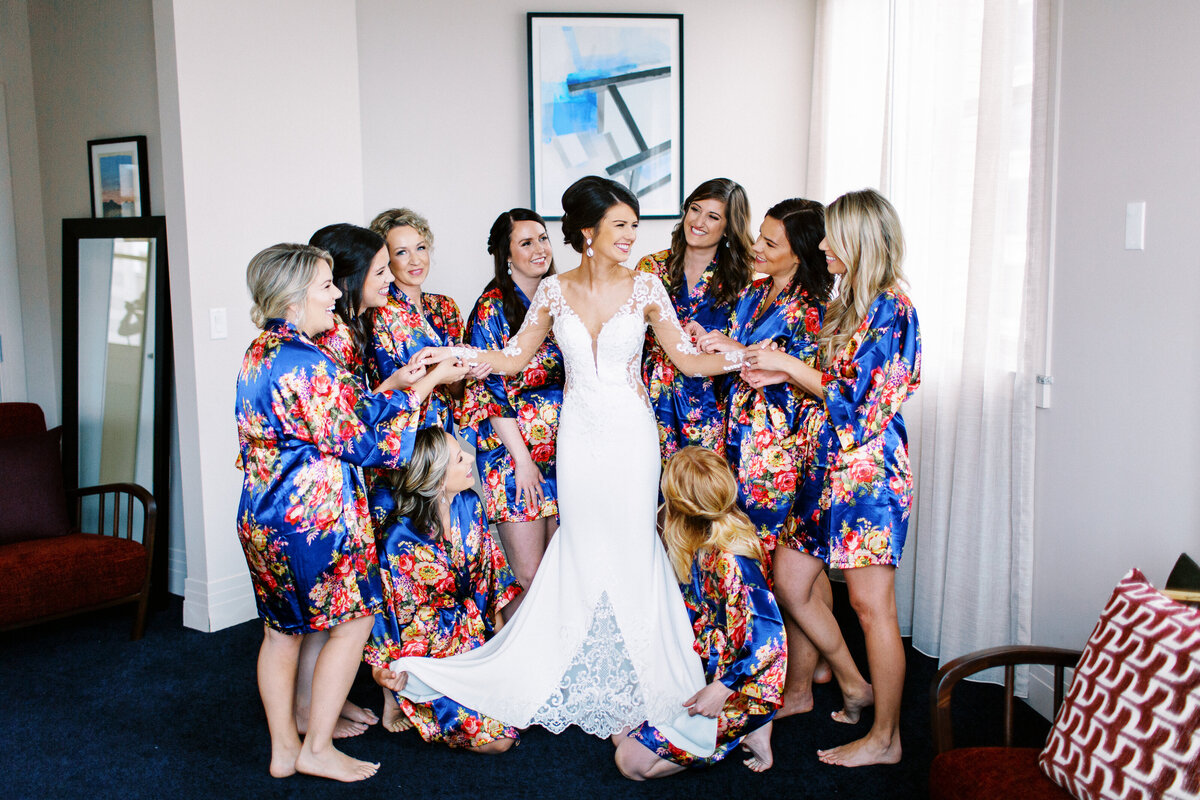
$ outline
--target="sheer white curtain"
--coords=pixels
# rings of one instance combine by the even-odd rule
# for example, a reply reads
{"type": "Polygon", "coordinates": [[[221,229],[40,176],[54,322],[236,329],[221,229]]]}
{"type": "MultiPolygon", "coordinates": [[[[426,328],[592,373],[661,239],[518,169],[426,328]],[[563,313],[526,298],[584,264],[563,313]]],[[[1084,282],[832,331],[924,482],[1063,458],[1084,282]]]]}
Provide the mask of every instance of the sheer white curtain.
{"type": "Polygon", "coordinates": [[[918,491],[898,587],[902,627],[919,650],[946,660],[988,645],[1029,642],[1032,586],[1032,512],[1035,386],[1044,351],[1047,260],[1043,251],[1044,187],[1045,156],[1043,56],[1035,79],[1035,13],[1034,0],[820,0],[818,7],[814,102],[808,195],[827,202],[845,191],[874,185],[894,202],[904,226],[908,247],[905,267],[923,331],[923,385],[904,409],[918,491]]]}

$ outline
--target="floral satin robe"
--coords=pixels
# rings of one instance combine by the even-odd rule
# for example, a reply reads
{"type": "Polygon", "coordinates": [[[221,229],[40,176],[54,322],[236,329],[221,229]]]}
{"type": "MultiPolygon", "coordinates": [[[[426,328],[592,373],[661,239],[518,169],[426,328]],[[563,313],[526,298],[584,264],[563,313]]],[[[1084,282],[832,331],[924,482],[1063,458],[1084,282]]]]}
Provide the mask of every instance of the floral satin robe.
{"type": "Polygon", "coordinates": [[[803,549],[842,569],[879,564],[898,565],[905,542],[913,492],[906,431],[900,411],[903,402],[913,394],[920,384],[921,344],[918,320],[909,297],[894,288],[876,297],[862,323],[823,374],[824,402],[810,428],[818,426],[816,460],[829,466],[821,498],[821,508],[825,516],[819,535],[802,541],[803,549]]]}
{"type": "Polygon", "coordinates": [[[324,630],[348,619],[375,613],[383,599],[363,467],[394,467],[410,459],[418,420],[416,397],[410,393],[374,394],[364,391],[359,381],[287,321],[272,319],[247,350],[237,384],[235,410],[239,442],[238,464],[245,474],[237,516],[239,536],[251,574],[260,616],[270,627],[289,634],[324,630]]]}
{"type": "MultiPolygon", "coordinates": [[[[724,377],[693,377],[678,372],[652,333],[648,332],[643,358],[643,378],[658,425],[661,455],[664,465],[669,457],[683,447],[695,445],[724,455],[727,381],[724,377]]],[[[670,249],[646,256],[638,262],[637,269],[657,276],[662,279],[682,326],[694,320],[708,330],[728,331],[732,306],[718,303],[708,290],[716,267],[715,261],[708,266],[695,287],[681,287],[677,292],[668,284],[667,265],[670,249]]]]}
{"type": "MultiPolygon", "coordinates": [[[[795,385],[785,382],[754,389],[738,376],[734,378],[729,398],[726,455],[737,478],[740,502],[770,554],[775,546],[808,472],[806,465],[812,460],[807,441],[802,435],[804,420],[818,403],[795,385]]],[[[818,336],[822,321],[823,307],[801,289],[781,292],[769,306],[767,300],[772,284],[771,277],[755,281],[741,296],[730,321],[730,337],[746,346],[773,339],[783,351],[815,367],[818,357],[818,336]]]]}
{"type": "MultiPolygon", "coordinates": [[[[441,534],[417,529],[410,518],[396,518],[379,539],[385,601],[363,655],[368,664],[385,668],[402,656],[446,657],[473,650],[493,635],[495,615],[522,591],[490,532],[479,496],[471,489],[454,496],[450,509],[451,529],[441,534]]],[[[444,696],[425,703],[414,703],[397,693],[400,708],[426,741],[439,741],[453,747],[476,747],[501,738],[520,738],[516,729],[465,707],[444,696]]]]}
{"type": "Polygon", "coordinates": [[[736,692],[727,699],[718,720],[716,751],[708,758],[699,757],[673,745],[654,727],[645,722],[630,734],[660,757],[686,767],[710,765],[724,758],[748,734],[769,722],[782,704],[787,658],[783,620],[761,563],[752,558],[721,551],[700,550],[693,559],[691,581],[680,586],[696,637],[695,649],[703,661],[707,683],[718,680],[736,692]]]}
{"type": "MultiPolygon", "coordinates": [[[[404,365],[423,348],[431,346],[445,346],[462,342],[463,326],[460,312],[454,300],[446,295],[423,293],[421,297],[423,315],[396,285],[391,284],[387,304],[376,310],[373,337],[374,358],[369,366],[372,385],[376,385],[404,365]]],[[[455,401],[443,384],[433,391],[422,406],[423,418],[421,427],[440,427],[453,433],[455,401]]]]}
{"type": "MultiPolygon", "coordinates": [[[[550,333],[521,374],[510,378],[494,374],[483,380],[469,382],[465,392],[460,420],[465,436],[476,448],[476,459],[484,494],[487,517],[490,522],[525,522],[556,515],[558,511],[555,462],[558,416],[562,405],[565,376],[562,354],[550,333]],[[545,480],[542,485],[544,499],[539,507],[529,508],[516,491],[514,465],[510,454],[493,429],[488,417],[514,418],[531,456],[545,480]]],[[[490,286],[477,301],[468,324],[469,345],[482,349],[504,349],[512,332],[504,314],[499,287],[490,286]]],[[[530,302],[517,286],[517,295],[527,309],[530,302]]]]}

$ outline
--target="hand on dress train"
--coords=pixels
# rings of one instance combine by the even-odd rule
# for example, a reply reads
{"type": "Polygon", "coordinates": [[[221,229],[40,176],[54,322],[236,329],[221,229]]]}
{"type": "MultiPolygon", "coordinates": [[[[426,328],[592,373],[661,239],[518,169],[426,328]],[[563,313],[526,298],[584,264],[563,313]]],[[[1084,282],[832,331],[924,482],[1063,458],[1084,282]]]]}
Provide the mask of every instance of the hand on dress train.
{"type": "Polygon", "coordinates": [[[714,330],[706,333],[698,337],[696,341],[697,347],[706,353],[728,352],[741,349],[743,346],[720,331],[714,330]]]}
{"type": "Polygon", "coordinates": [[[701,715],[710,718],[717,718],[721,712],[726,701],[735,692],[717,679],[706,686],[683,703],[683,706],[688,708],[689,716],[701,715]]]}
{"type": "Polygon", "coordinates": [[[404,688],[407,682],[408,672],[397,672],[390,669],[372,666],[372,676],[376,683],[382,687],[398,692],[404,688]]]}

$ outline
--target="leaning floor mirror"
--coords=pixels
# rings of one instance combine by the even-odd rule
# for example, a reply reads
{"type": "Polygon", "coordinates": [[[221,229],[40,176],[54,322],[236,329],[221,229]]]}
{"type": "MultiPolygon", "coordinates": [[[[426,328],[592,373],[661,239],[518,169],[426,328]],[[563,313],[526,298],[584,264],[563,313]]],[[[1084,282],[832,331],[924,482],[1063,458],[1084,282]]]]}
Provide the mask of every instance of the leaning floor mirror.
{"type": "MultiPolygon", "coordinates": [[[[134,482],[153,492],[158,503],[158,531],[169,530],[166,519],[170,447],[169,431],[171,371],[170,312],[168,293],[166,227],[164,217],[63,219],[63,478],[68,487],[134,482]]],[[[167,546],[158,547],[151,578],[158,591],[165,587],[167,546]]],[[[83,527],[100,510],[83,507],[83,527]]]]}

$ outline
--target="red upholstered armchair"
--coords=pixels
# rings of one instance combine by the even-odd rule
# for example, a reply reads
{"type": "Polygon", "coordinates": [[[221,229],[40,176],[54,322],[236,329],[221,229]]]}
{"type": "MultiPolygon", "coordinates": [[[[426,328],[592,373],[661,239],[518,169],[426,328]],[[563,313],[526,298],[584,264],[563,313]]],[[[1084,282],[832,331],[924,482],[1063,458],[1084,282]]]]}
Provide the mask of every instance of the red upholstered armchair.
{"type": "Polygon", "coordinates": [[[1015,666],[1023,664],[1043,664],[1055,666],[1054,709],[1056,714],[1063,700],[1066,668],[1074,667],[1081,657],[1080,651],[1036,646],[1002,646],[981,650],[950,661],[940,668],[931,688],[931,712],[935,752],[930,775],[930,797],[934,800],[981,800],[1021,798],[1025,800],[1061,800],[1072,796],[1048,778],[1038,767],[1039,748],[1012,747],[1015,666]],[[952,693],[957,683],[965,677],[986,669],[1001,666],[1005,668],[1004,746],[954,749],[951,722],[952,693]]]}
{"type": "Polygon", "coordinates": [[[129,603],[138,603],[131,638],[137,640],[143,635],[147,612],[157,510],[153,496],[139,485],[119,483],[64,491],[59,428],[47,432],[41,408],[32,403],[0,403],[0,577],[0,630],[11,629],[87,611],[129,603]],[[82,532],[78,529],[85,502],[97,510],[97,532],[82,532]],[[140,543],[134,536],[139,526],[142,533],[140,543]]]}

